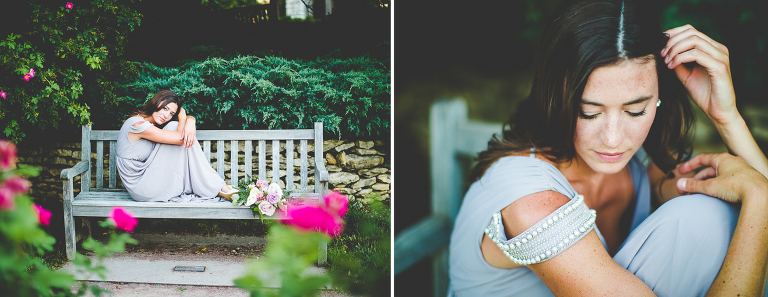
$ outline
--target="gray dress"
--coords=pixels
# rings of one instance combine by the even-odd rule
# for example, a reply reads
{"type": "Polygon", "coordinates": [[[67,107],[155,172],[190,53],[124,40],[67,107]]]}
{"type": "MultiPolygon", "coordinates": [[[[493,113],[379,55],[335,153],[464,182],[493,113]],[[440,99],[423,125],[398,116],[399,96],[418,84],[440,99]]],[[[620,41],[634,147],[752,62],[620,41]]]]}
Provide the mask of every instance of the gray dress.
{"type": "MultiPolygon", "coordinates": [[[[738,217],[739,207],[705,195],[690,195],[678,197],[669,201],[651,214],[650,187],[645,167],[636,155],[628,164],[635,191],[635,202],[630,234],[614,257],[616,262],[640,278],[659,296],[703,296],[714,280],[724,260],[738,217]]],[[[501,158],[489,168],[481,179],[473,183],[463,201],[453,229],[450,244],[450,281],[449,296],[552,296],[551,290],[527,267],[504,269],[493,267],[484,260],[480,247],[485,228],[489,226],[492,215],[523,196],[551,189],[573,199],[577,194],[563,175],[551,164],[532,157],[514,156],[501,158]]],[[[594,228],[604,245],[605,241],[599,230],[594,228]]]]}
{"type": "MultiPolygon", "coordinates": [[[[128,139],[129,132],[140,133],[151,127],[151,123],[145,121],[138,127],[132,127],[136,123],[144,120],[138,116],[129,118],[122,126],[117,140],[117,150],[116,164],[123,184],[135,201],[170,202],[221,202],[218,192],[226,184],[206,160],[199,143],[195,140],[192,147],[186,149],[181,145],[163,144],[144,139],[133,142],[128,139]]],[[[163,129],[174,131],[178,128],[178,122],[174,121],[168,123],[163,129]]]]}

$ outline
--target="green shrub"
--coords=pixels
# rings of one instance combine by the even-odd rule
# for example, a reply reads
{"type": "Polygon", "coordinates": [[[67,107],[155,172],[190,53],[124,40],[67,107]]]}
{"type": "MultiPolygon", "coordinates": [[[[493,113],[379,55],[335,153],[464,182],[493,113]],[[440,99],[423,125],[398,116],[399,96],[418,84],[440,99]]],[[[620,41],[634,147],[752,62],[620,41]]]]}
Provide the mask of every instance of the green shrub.
{"type": "Polygon", "coordinates": [[[292,60],[276,57],[241,56],[231,59],[209,58],[201,62],[188,63],[177,68],[161,68],[149,63],[134,63],[141,71],[136,80],[125,84],[126,93],[121,106],[114,118],[124,119],[124,115],[142,104],[161,88],[168,88],[182,97],[182,104],[189,114],[195,116],[199,127],[209,129],[283,129],[312,128],[315,121],[322,121],[326,132],[341,137],[361,137],[387,135],[390,127],[390,72],[383,64],[364,57],[340,60],[336,59],[320,59],[313,61],[292,60]]]}

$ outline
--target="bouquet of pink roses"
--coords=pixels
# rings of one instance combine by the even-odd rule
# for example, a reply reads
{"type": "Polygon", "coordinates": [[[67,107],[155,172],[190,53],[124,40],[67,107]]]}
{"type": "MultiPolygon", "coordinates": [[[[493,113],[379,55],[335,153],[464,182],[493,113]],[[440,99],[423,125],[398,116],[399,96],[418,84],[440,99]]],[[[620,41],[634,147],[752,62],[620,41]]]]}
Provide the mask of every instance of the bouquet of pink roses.
{"type": "Polygon", "coordinates": [[[258,180],[254,183],[247,184],[247,191],[248,195],[242,197],[237,194],[232,195],[232,201],[233,205],[245,205],[251,207],[254,212],[254,214],[258,212],[262,220],[264,215],[273,216],[276,210],[286,211],[286,204],[287,202],[285,197],[289,193],[284,193],[278,184],[274,182],[270,184],[263,180],[258,180]]]}

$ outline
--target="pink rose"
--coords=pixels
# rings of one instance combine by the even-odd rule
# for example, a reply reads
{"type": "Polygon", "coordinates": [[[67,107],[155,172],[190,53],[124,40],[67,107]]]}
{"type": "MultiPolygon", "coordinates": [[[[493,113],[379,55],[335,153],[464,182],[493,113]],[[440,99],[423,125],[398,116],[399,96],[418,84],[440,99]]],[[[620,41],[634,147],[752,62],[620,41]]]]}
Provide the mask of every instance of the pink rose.
{"type": "Polygon", "coordinates": [[[30,74],[25,74],[23,78],[25,82],[26,81],[29,81],[31,77],[30,74]]]}
{"type": "Polygon", "coordinates": [[[313,230],[327,234],[328,236],[335,237],[341,234],[343,230],[343,222],[342,218],[347,210],[347,198],[336,191],[334,191],[324,197],[323,203],[292,204],[287,207],[285,224],[291,226],[304,230],[313,230]]]}
{"type": "Polygon", "coordinates": [[[15,194],[10,191],[9,189],[3,187],[1,188],[0,189],[0,210],[3,209],[13,209],[15,205],[15,199],[14,201],[15,194]]]}
{"type": "Polygon", "coordinates": [[[130,212],[120,207],[115,207],[109,215],[108,219],[114,222],[114,223],[117,228],[122,229],[128,232],[132,232],[135,226],[137,225],[138,221],[130,212]]]}
{"type": "Polygon", "coordinates": [[[256,183],[256,185],[259,189],[264,190],[266,190],[267,186],[267,182],[262,180],[258,180],[256,183]]]}
{"type": "Polygon", "coordinates": [[[19,176],[13,176],[7,179],[6,179],[2,186],[10,190],[13,194],[23,193],[28,191],[31,185],[29,181],[19,176]]]}
{"type": "Polygon", "coordinates": [[[4,140],[0,140],[0,169],[5,170],[15,168],[16,156],[17,151],[15,145],[12,143],[4,140]]]}
{"type": "Polygon", "coordinates": [[[273,194],[268,194],[265,200],[271,204],[277,204],[279,201],[281,197],[275,193],[273,194]]]}
{"type": "Polygon", "coordinates": [[[51,212],[36,204],[33,204],[33,208],[35,211],[38,217],[38,221],[39,223],[47,226],[50,224],[51,212]]]}
{"type": "Polygon", "coordinates": [[[5,98],[6,98],[6,93],[4,91],[0,90],[0,97],[5,98]]]}
{"type": "Polygon", "coordinates": [[[342,217],[347,213],[348,199],[344,195],[336,191],[332,191],[332,192],[323,197],[325,202],[328,207],[329,211],[332,213],[338,214],[338,216],[342,217]]]}
{"type": "Polygon", "coordinates": [[[65,6],[67,9],[71,9],[73,8],[73,4],[71,2],[67,2],[65,6]]]}
{"type": "Polygon", "coordinates": [[[29,73],[27,74],[31,75],[29,76],[33,78],[35,75],[35,73],[33,69],[30,69],[29,73]]]}
{"type": "Polygon", "coordinates": [[[262,214],[267,216],[271,216],[273,215],[275,211],[275,207],[270,203],[266,201],[263,201],[257,205],[262,214]]]}

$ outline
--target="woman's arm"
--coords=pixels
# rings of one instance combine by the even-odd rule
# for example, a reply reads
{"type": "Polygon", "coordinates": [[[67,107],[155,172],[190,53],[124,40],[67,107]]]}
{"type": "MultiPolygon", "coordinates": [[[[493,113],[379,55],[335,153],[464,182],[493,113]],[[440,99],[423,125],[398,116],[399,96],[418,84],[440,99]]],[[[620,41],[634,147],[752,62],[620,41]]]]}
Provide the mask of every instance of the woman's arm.
{"type": "MultiPolygon", "coordinates": [[[[640,279],[616,263],[608,253],[593,229],[585,236],[566,250],[554,257],[546,261],[528,266],[547,286],[557,296],[653,296],[651,289],[640,279]]],[[[553,191],[545,191],[522,197],[501,211],[505,230],[509,238],[520,234],[571,200],[565,196],[553,191]]],[[[497,267],[508,265],[513,262],[507,258],[499,258],[495,252],[501,253],[497,246],[487,246],[483,246],[483,255],[490,264],[497,267]]]]}
{"type": "Polygon", "coordinates": [[[704,166],[710,166],[700,172],[692,179],[681,179],[677,185],[681,191],[701,193],[719,198],[731,202],[743,202],[735,231],[722,267],[706,296],[762,296],[765,290],[768,277],[768,179],[745,162],[742,158],[724,154],[702,154],[683,164],[680,168],[681,172],[690,172],[695,169],[704,166]]]}
{"type": "Polygon", "coordinates": [[[685,25],[664,32],[670,36],[667,45],[662,51],[661,56],[665,58],[665,62],[669,68],[674,70],[678,78],[682,81],[692,98],[710,119],[732,153],[743,158],[747,163],[763,175],[768,177],[768,160],[757,145],[736,107],[735,100],[735,94],[730,70],[729,53],[727,47],[713,40],[690,25],[685,25]],[[690,63],[694,66],[690,68],[682,63],[690,63]]]}
{"type": "Polygon", "coordinates": [[[180,133],[181,140],[183,145],[187,148],[191,147],[196,138],[196,130],[195,121],[194,117],[187,115],[185,111],[182,106],[179,111],[178,118],[179,116],[179,124],[177,129],[180,133]]]}

